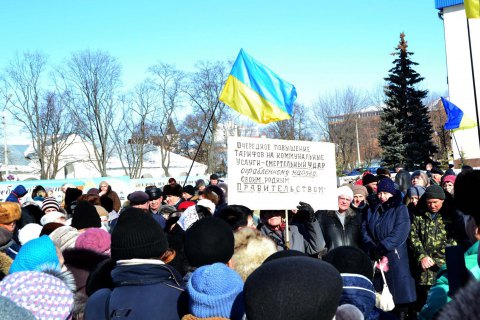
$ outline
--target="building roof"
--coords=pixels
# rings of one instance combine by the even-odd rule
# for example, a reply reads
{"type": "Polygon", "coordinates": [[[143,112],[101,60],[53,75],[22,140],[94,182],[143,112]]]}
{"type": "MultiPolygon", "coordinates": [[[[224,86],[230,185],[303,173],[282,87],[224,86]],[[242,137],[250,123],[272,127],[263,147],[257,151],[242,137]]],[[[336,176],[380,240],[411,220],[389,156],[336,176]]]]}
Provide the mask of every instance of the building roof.
{"type": "MultiPolygon", "coordinates": [[[[7,148],[8,162],[9,166],[27,166],[30,164],[30,160],[26,159],[25,157],[25,153],[27,150],[29,146],[27,145],[8,145],[7,148]]],[[[4,164],[4,147],[0,148],[0,163],[4,164]]]]}
{"type": "Polygon", "coordinates": [[[442,9],[446,7],[454,6],[457,5],[462,4],[465,2],[462,0],[435,0],[435,8],[438,9],[442,9]]]}

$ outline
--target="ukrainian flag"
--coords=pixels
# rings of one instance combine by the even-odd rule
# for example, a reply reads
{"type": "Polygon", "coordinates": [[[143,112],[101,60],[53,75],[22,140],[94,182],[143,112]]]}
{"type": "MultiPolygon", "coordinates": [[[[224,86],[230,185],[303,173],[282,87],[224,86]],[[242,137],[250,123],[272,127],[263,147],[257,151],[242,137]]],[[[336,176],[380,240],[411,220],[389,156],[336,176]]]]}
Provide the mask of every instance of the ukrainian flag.
{"type": "Polygon", "coordinates": [[[450,130],[460,130],[473,128],[477,126],[477,123],[465,115],[463,111],[454,104],[442,97],[441,99],[447,116],[447,120],[444,126],[445,129],[450,130]]]}
{"type": "Polygon", "coordinates": [[[480,18],[480,0],[464,0],[465,11],[466,13],[467,18],[480,18]]]}
{"type": "Polygon", "coordinates": [[[220,100],[233,109],[259,123],[265,124],[276,121],[290,119],[293,113],[293,105],[297,95],[295,87],[291,84],[278,77],[274,72],[251,57],[242,49],[241,49],[233,66],[231,72],[219,97],[220,100]]]}

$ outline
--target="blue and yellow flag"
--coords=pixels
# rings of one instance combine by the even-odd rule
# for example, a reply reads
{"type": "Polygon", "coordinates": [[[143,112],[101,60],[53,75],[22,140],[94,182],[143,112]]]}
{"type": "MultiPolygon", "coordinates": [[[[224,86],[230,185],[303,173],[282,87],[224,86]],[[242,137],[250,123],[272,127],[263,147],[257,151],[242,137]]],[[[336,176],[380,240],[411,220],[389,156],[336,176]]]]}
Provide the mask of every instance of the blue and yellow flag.
{"type": "Polygon", "coordinates": [[[445,130],[460,130],[473,128],[477,126],[477,123],[464,114],[462,110],[454,104],[442,97],[441,99],[447,116],[447,120],[444,126],[445,130]]]}
{"type": "Polygon", "coordinates": [[[480,0],[464,0],[465,11],[466,13],[467,18],[480,18],[480,0]]]}
{"type": "Polygon", "coordinates": [[[291,84],[283,80],[268,68],[252,58],[241,49],[233,66],[231,72],[219,97],[220,100],[233,109],[259,123],[265,124],[276,121],[290,119],[293,113],[293,105],[297,95],[295,87],[291,84]]]}

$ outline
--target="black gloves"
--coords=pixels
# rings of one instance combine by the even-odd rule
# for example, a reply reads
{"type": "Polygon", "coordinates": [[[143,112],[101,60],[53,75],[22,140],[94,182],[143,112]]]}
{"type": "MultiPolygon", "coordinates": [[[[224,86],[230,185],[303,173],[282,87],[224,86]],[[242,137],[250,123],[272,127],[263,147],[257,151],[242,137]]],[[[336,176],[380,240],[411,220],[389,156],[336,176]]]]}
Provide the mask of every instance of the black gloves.
{"type": "Polygon", "coordinates": [[[299,206],[297,206],[298,211],[297,214],[298,215],[299,215],[305,219],[305,221],[310,223],[316,221],[314,211],[310,204],[303,202],[299,202],[299,206]]]}

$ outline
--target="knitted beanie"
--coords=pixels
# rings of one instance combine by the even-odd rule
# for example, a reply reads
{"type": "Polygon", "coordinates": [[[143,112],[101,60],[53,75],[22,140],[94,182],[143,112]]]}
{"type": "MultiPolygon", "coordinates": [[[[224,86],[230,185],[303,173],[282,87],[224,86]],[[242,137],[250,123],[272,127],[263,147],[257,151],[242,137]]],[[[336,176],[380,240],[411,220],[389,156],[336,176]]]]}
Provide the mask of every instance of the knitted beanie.
{"type": "Polygon", "coordinates": [[[4,296],[0,296],[0,319],[5,320],[35,320],[34,315],[28,310],[18,305],[10,299],[4,296]]]}
{"type": "Polygon", "coordinates": [[[49,236],[57,247],[62,251],[68,248],[74,248],[76,240],[80,233],[77,229],[69,226],[63,226],[58,228],[57,228],[49,234],[49,236]]]}
{"type": "Polygon", "coordinates": [[[333,265],[340,273],[344,273],[359,274],[364,276],[371,281],[373,279],[374,271],[372,263],[370,259],[366,253],[362,250],[356,247],[350,246],[342,246],[333,249],[329,251],[323,260],[333,265]]]}
{"type": "Polygon", "coordinates": [[[446,197],[443,188],[437,185],[430,185],[426,190],[424,195],[426,199],[437,199],[444,200],[446,197]]]}
{"type": "Polygon", "coordinates": [[[368,192],[366,188],[367,187],[365,187],[361,185],[353,185],[352,187],[352,191],[354,195],[356,194],[360,194],[366,197],[368,196],[368,192]]]}
{"type": "Polygon", "coordinates": [[[22,271],[41,271],[49,268],[58,269],[61,267],[53,241],[47,236],[45,235],[41,237],[30,241],[22,246],[12,264],[9,272],[10,274],[22,271]]]}
{"type": "Polygon", "coordinates": [[[244,313],[242,292],[243,288],[243,282],[240,276],[234,271],[222,263],[214,263],[214,264],[203,266],[194,271],[187,285],[189,297],[189,307],[192,314],[199,318],[208,318],[219,317],[231,319],[241,319],[244,313]]]}
{"type": "Polygon", "coordinates": [[[86,201],[79,201],[76,207],[75,207],[72,219],[71,226],[79,230],[94,227],[99,228],[101,225],[101,219],[94,206],[86,201]]]}
{"type": "Polygon", "coordinates": [[[420,198],[425,192],[425,187],[418,185],[417,186],[413,186],[408,189],[406,195],[411,198],[412,196],[416,196],[420,198]]]}
{"type": "Polygon", "coordinates": [[[160,258],[168,248],[168,244],[167,239],[161,226],[154,220],[152,216],[143,210],[138,208],[130,207],[125,210],[120,216],[116,225],[111,235],[111,256],[114,261],[138,258],[150,259],[153,258],[160,258]]]}
{"type": "Polygon", "coordinates": [[[353,192],[351,188],[347,186],[342,186],[338,188],[337,189],[337,197],[343,196],[347,196],[351,201],[353,198],[353,192]]]}
{"type": "Polygon", "coordinates": [[[75,248],[80,248],[89,249],[97,252],[102,254],[110,252],[111,242],[111,238],[110,234],[106,231],[102,229],[98,228],[89,228],[78,236],[75,243],[75,248]]]}
{"type": "Polygon", "coordinates": [[[42,203],[41,209],[44,213],[47,209],[52,208],[56,210],[54,211],[58,211],[60,210],[60,206],[59,204],[54,197],[46,197],[42,203]]]}
{"type": "Polygon", "coordinates": [[[454,175],[447,175],[443,177],[442,185],[447,182],[449,182],[453,184],[455,184],[456,178],[456,176],[454,175]]]}
{"type": "Polygon", "coordinates": [[[187,185],[183,187],[183,191],[184,193],[188,193],[189,195],[194,196],[195,194],[195,190],[193,186],[191,185],[187,185]]]}
{"type": "Polygon", "coordinates": [[[339,272],[328,263],[309,257],[287,257],[264,263],[247,278],[244,287],[244,293],[246,317],[251,320],[275,318],[277,320],[306,319],[329,320],[333,319],[341,297],[343,282],[339,272]]]}
{"type": "Polygon", "coordinates": [[[377,182],[378,180],[376,176],[370,173],[367,174],[362,177],[362,183],[364,187],[366,185],[373,182],[377,182]]]}
{"type": "Polygon", "coordinates": [[[226,263],[231,259],[234,251],[234,239],[233,232],[228,224],[224,221],[218,218],[212,217],[208,217],[195,222],[186,232],[184,250],[190,265],[194,267],[200,267],[204,265],[212,264],[217,262],[226,263]]]}
{"type": "Polygon", "coordinates": [[[65,283],[61,279],[49,274],[37,271],[27,271],[23,272],[19,272],[6,276],[0,283],[0,295],[10,298],[14,302],[18,305],[32,312],[37,319],[46,319],[63,320],[68,318],[73,307],[74,301],[73,294],[65,283]]]}
{"type": "Polygon", "coordinates": [[[20,219],[21,215],[21,209],[19,204],[14,202],[0,202],[0,224],[7,224],[11,223],[20,219]]]}
{"type": "Polygon", "coordinates": [[[42,229],[42,226],[38,224],[34,223],[30,223],[25,225],[22,229],[19,229],[18,233],[18,237],[21,245],[25,244],[29,241],[35,239],[39,237],[42,229]]]}
{"type": "Polygon", "coordinates": [[[395,195],[397,192],[394,182],[389,178],[382,178],[378,183],[377,189],[377,193],[383,192],[387,192],[393,195],[395,195]]]}

